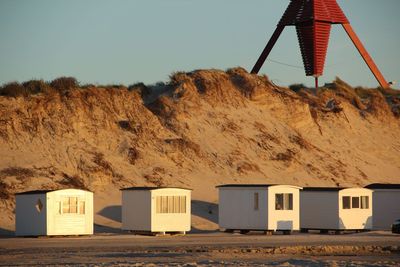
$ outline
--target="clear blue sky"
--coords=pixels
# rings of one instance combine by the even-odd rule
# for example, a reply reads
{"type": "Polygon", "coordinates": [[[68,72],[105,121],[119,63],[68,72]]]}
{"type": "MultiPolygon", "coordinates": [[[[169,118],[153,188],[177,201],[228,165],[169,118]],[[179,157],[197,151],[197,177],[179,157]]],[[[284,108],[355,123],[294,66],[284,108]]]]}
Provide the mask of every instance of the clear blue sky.
{"type": "MultiPolygon", "coordinates": [[[[130,0],[0,0],[0,84],[14,80],[21,81],[32,79],[50,80],[60,76],[73,76],[83,83],[111,84],[116,83],[129,84],[140,81],[151,83],[168,80],[168,75],[175,71],[188,71],[204,68],[224,69],[240,65],[250,71],[290,0],[130,0]]],[[[400,0],[338,0],[341,6],[361,39],[388,81],[395,80],[400,82],[400,0]]],[[[332,33],[324,75],[320,83],[332,81],[336,75],[354,85],[377,86],[377,83],[340,26],[335,26],[332,33]]],[[[272,51],[269,58],[293,65],[303,66],[294,28],[287,28],[272,51]]],[[[278,84],[285,85],[302,82],[312,86],[314,79],[305,76],[303,69],[292,68],[267,61],[261,70],[278,84]]]]}

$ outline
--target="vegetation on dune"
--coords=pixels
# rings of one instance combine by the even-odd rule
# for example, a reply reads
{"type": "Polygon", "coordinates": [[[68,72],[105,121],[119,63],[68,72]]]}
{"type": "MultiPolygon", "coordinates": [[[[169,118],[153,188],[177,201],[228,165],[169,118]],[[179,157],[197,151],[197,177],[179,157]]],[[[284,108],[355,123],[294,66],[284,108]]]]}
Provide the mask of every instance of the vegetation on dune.
{"type": "Polygon", "coordinates": [[[28,92],[26,91],[24,86],[17,82],[11,82],[4,84],[0,89],[0,95],[12,97],[15,97],[28,95],[28,92]]]}
{"type": "Polygon", "coordinates": [[[62,93],[68,90],[78,88],[79,86],[79,84],[76,78],[72,77],[61,77],[55,79],[49,83],[52,88],[60,93],[62,93]]]}
{"type": "Polygon", "coordinates": [[[0,180],[0,199],[6,200],[10,198],[11,195],[8,189],[8,188],[7,184],[0,180]]]}
{"type": "MultiPolygon", "coordinates": [[[[313,97],[312,92],[313,88],[309,88],[303,84],[294,84],[289,86],[290,89],[306,99],[311,106],[318,106],[323,108],[326,107],[328,99],[333,99],[337,102],[335,104],[345,101],[351,104],[361,111],[368,111],[377,114],[386,114],[391,111],[396,117],[400,117],[400,90],[398,90],[387,88],[387,89],[379,87],[376,88],[354,87],[337,77],[332,83],[327,83],[318,89],[318,97],[313,97]]],[[[340,108],[336,110],[341,110],[340,108]]]]}
{"type": "MultiPolygon", "coordinates": [[[[328,83],[318,89],[318,97],[314,97],[312,89],[300,83],[291,85],[287,88],[278,87],[269,81],[267,76],[257,76],[250,74],[243,68],[238,67],[229,69],[225,72],[216,70],[197,70],[190,72],[175,72],[170,75],[170,79],[168,83],[161,82],[151,85],[146,85],[140,82],[127,86],[119,84],[101,85],[88,84],[82,85],[73,77],[60,77],[48,82],[41,80],[31,80],[23,83],[15,82],[6,83],[0,86],[0,96],[11,97],[27,97],[39,94],[47,95],[52,94],[64,94],[69,91],[74,90],[97,89],[124,90],[139,92],[142,98],[155,100],[160,95],[183,84],[192,82],[199,93],[205,93],[212,90],[213,79],[224,77],[227,82],[231,82],[238,90],[244,96],[251,99],[258,95],[260,85],[270,88],[278,89],[283,93],[289,94],[293,92],[299,96],[313,107],[325,108],[326,103],[328,99],[333,98],[336,100],[344,100],[350,103],[360,110],[375,112],[379,112],[380,107],[385,112],[390,109],[396,117],[400,117],[400,90],[376,88],[353,87],[337,77],[332,83],[328,83]],[[387,103],[390,108],[384,107],[387,103]]],[[[176,96],[183,94],[183,91],[176,96]]],[[[224,96],[223,91],[220,96],[224,96]]]]}

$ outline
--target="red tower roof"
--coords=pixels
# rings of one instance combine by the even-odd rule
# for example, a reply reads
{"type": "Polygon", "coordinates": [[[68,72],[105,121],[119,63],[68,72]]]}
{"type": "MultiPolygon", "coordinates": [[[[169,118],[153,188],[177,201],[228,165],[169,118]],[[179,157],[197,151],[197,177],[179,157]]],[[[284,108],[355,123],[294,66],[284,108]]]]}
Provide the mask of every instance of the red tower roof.
{"type": "Polygon", "coordinates": [[[279,25],[285,26],[294,25],[298,25],[304,22],[311,21],[321,21],[326,22],[332,24],[340,24],[349,23],[346,17],[341,9],[335,0],[291,0],[289,5],[279,23],[279,25]]]}

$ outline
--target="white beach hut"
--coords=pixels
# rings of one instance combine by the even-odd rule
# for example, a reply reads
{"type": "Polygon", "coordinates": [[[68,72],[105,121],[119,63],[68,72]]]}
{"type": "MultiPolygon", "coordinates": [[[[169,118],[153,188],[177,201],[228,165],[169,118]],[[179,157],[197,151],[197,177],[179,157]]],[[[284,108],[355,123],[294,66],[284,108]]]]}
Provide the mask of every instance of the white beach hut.
{"type": "Polygon", "coordinates": [[[16,236],[45,236],[68,235],[89,235],[93,234],[93,193],[88,191],[77,189],[64,189],[60,190],[41,190],[24,192],[16,194],[16,236]]]}
{"type": "Polygon", "coordinates": [[[323,232],[330,230],[340,231],[345,230],[368,230],[372,229],[372,190],[363,188],[349,188],[327,187],[304,187],[300,194],[300,226],[302,231],[313,230],[319,230],[323,232]]]}
{"type": "Polygon", "coordinates": [[[373,229],[382,230],[387,230],[391,228],[391,224],[396,220],[400,219],[400,184],[382,184],[376,183],[365,186],[367,188],[373,190],[373,229]]]}
{"type": "Polygon", "coordinates": [[[241,234],[250,231],[264,231],[267,233],[274,231],[284,231],[284,233],[289,233],[293,230],[299,230],[299,191],[301,187],[289,185],[248,184],[229,184],[216,186],[219,190],[219,227],[230,233],[235,230],[240,230],[241,234]]]}
{"type": "Polygon", "coordinates": [[[191,229],[191,189],[171,187],[133,187],[123,189],[122,190],[122,229],[132,231],[138,233],[159,233],[164,234],[167,232],[179,233],[184,234],[191,229]]]}

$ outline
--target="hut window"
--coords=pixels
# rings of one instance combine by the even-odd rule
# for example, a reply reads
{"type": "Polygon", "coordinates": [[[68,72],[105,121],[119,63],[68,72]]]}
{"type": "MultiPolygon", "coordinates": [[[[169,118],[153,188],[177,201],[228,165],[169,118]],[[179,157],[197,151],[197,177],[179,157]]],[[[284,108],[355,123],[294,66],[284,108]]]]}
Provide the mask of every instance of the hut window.
{"type": "Polygon", "coordinates": [[[71,197],[70,200],[70,213],[76,213],[78,212],[78,208],[77,205],[78,207],[77,203],[78,205],[77,198],[75,197],[71,197]]]}
{"type": "Polygon", "coordinates": [[[351,208],[350,201],[350,197],[348,196],[343,196],[342,199],[342,203],[343,209],[349,209],[351,208]]]}
{"type": "Polygon", "coordinates": [[[352,197],[352,208],[360,208],[360,198],[358,197],[352,197]]]}
{"type": "Polygon", "coordinates": [[[179,196],[180,201],[179,199],[180,205],[180,209],[182,213],[186,213],[186,196],[179,196]]]}
{"type": "Polygon", "coordinates": [[[293,194],[291,193],[283,193],[281,194],[275,194],[275,209],[278,210],[293,210],[293,194]]]}
{"type": "Polygon", "coordinates": [[[69,205],[69,198],[63,198],[62,205],[63,209],[62,207],[62,213],[68,213],[70,212],[69,205]]]}
{"type": "Polygon", "coordinates": [[[361,209],[369,209],[369,196],[361,196],[361,209]]]}
{"type": "Polygon", "coordinates": [[[157,196],[156,199],[156,213],[186,213],[186,196],[157,196]]]}
{"type": "Polygon", "coordinates": [[[347,196],[343,196],[342,199],[343,209],[356,209],[360,208],[363,209],[369,209],[369,196],[353,197],[347,196]]]}
{"type": "Polygon", "coordinates": [[[85,201],[79,201],[79,214],[85,214],[85,201]]]}
{"type": "Polygon", "coordinates": [[[254,210],[259,210],[259,193],[257,192],[255,193],[254,194],[254,210]]]}
{"type": "Polygon", "coordinates": [[[62,212],[63,214],[68,213],[78,213],[78,198],[76,197],[64,197],[62,203],[62,212]]]}
{"type": "Polygon", "coordinates": [[[43,205],[40,199],[38,199],[36,205],[35,206],[37,211],[40,212],[42,211],[43,207],[43,205]]]}

